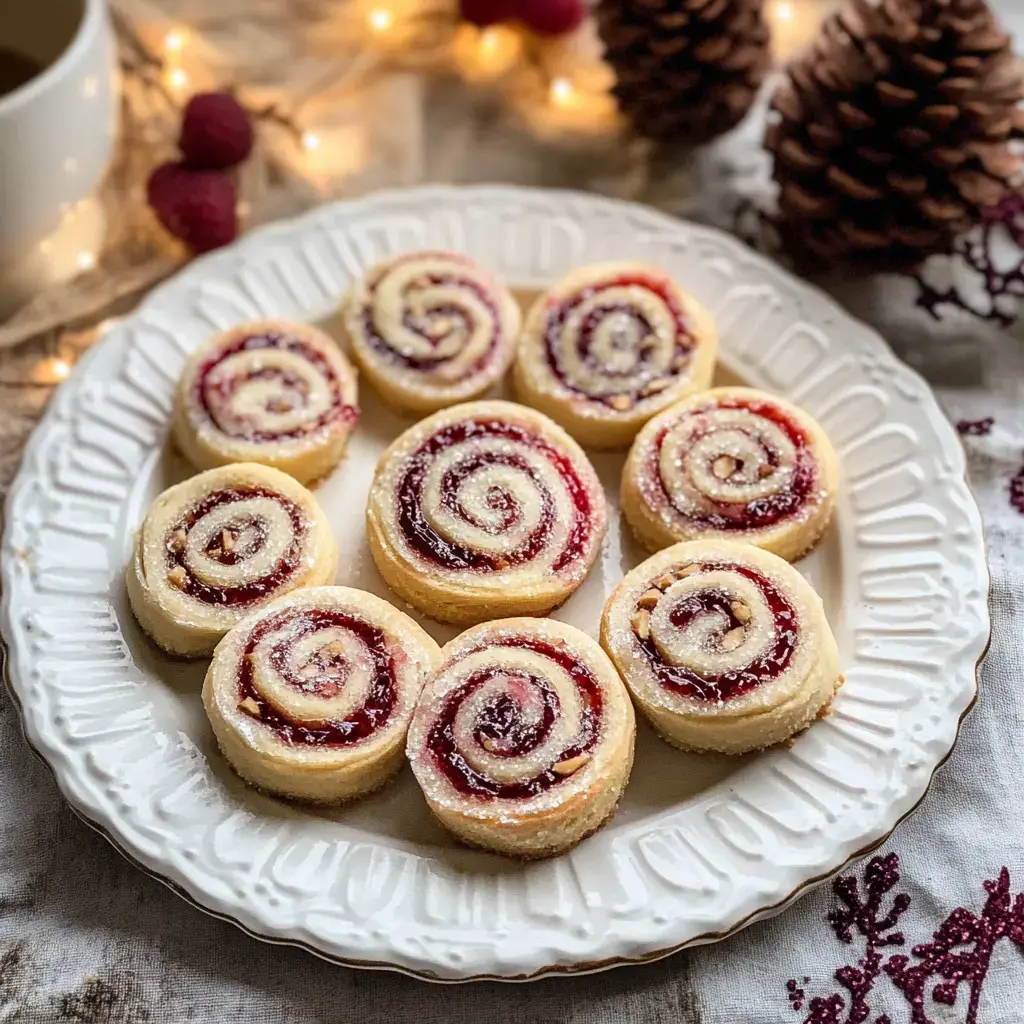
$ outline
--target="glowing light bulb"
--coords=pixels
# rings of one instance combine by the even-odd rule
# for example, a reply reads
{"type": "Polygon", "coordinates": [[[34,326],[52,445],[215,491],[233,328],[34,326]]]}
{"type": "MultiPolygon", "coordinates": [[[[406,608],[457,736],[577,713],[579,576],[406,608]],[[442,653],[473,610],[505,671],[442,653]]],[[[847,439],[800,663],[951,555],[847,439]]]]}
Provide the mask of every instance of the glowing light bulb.
{"type": "Polygon", "coordinates": [[[488,27],[480,34],[479,41],[479,46],[481,54],[485,57],[493,56],[501,43],[501,39],[497,31],[494,27],[488,27]]]}
{"type": "Polygon", "coordinates": [[[189,78],[186,72],[180,68],[175,68],[168,73],[168,83],[173,89],[182,90],[188,86],[189,78]]]}
{"type": "Polygon", "coordinates": [[[69,361],[58,356],[52,356],[43,359],[38,363],[33,375],[36,382],[43,384],[55,384],[64,381],[69,375],[72,367],[69,361]]]}
{"type": "Polygon", "coordinates": [[[387,31],[392,27],[394,19],[391,11],[384,8],[376,8],[371,10],[368,16],[368,21],[370,26],[375,32],[382,33],[387,31]]]}
{"type": "Polygon", "coordinates": [[[788,22],[793,20],[795,13],[792,3],[788,0],[780,0],[774,7],[774,13],[777,20],[781,22],[788,22]]]}
{"type": "Polygon", "coordinates": [[[564,107],[572,101],[575,93],[575,88],[572,82],[568,79],[564,77],[557,77],[550,83],[550,94],[551,100],[555,105],[564,107]]]}
{"type": "Polygon", "coordinates": [[[302,147],[308,151],[316,151],[321,145],[321,139],[317,134],[308,131],[302,134],[302,147]]]}
{"type": "Polygon", "coordinates": [[[96,253],[89,251],[80,251],[76,258],[76,265],[80,271],[87,271],[93,269],[96,264],[96,253]]]}
{"type": "Polygon", "coordinates": [[[179,30],[171,30],[164,38],[164,49],[169,53],[178,53],[183,49],[185,41],[184,34],[179,30]]]}

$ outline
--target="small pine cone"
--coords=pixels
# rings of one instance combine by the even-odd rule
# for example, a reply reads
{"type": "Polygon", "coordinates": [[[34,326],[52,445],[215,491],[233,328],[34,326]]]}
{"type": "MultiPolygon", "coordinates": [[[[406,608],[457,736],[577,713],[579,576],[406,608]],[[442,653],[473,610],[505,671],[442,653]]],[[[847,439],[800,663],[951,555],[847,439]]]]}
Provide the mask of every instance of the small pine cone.
{"type": "Polygon", "coordinates": [[[753,101],[770,63],[769,32],[763,17],[763,0],[601,0],[597,9],[598,24],[608,60],[618,78],[613,90],[621,109],[641,135],[658,140],[699,145],[731,129],[743,118],[753,101]]]}
{"type": "Polygon", "coordinates": [[[996,205],[1018,188],[1022,163],[1009,143],[1024,132],[1024,118],[1018,104],[1024,97],[1024,70],[985,0],[885,0],[877,6],[867,0],[851,0],[827,22],[812,51],[791,66],[773,98],[766,145],[775,156],[774,175],[780,187],[780,232],[786,248],[803,265],[865,272],[911,268],[931,254],[949,252],[956,237],[978,222],[984,208],[996,205]]]}

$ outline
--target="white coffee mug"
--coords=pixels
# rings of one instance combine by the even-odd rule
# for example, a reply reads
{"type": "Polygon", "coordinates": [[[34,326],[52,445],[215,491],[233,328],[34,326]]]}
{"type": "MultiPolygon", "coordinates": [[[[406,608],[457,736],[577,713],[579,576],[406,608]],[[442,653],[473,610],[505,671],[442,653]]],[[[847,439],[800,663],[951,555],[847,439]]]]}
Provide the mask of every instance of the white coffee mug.
{"type": "MultiPolygon", "coordinates": [[[[80,204],[96,190],[111,156],[117,127],[116,62],[106,0],[0,0],[0,48],[28,59],[41,70],[20,86],[0,96],[0,315],[54,277],[60,262],[68,263],[67,254],[53,251],[80,204]]],[[[97,243],[94,210],[90,220],[92,241],[62,241],[74,247],[97,243]]],[[[87,261],[84,248],[77,253],[79,268],[87,261]]],[[[73,267],[76,254],[71,252],[69,267],[73,267]]]]}

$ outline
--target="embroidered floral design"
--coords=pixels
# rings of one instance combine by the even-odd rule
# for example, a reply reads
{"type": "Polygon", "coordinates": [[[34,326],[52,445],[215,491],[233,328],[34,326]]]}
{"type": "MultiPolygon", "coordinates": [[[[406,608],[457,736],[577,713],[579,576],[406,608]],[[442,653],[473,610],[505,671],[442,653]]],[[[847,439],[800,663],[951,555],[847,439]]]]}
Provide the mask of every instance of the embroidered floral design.
{"type": "Polygon", "coordinates": [[[995,422],[993,417],[987,417],[979,420],[961,420],[956,423],[956,429],[959,435],[964,436],[982,437],[987,436],[991,433],[995,422]]]}
{"type": "MultiPolygon", "coordinates": [[[[798,1012],[802,1009],[805,998],[805,992],[803,988],[799,986],[795,979],[789,979],[786,984],[788,997],[794,1011],[798,1012]]],[[[802,979],[804,984],[808,984],[811,979],[806,976],[802,979]]]]}
{"type": "MultiPolygon", "coordinates": [[[[901,271],[899,275],[912,283],[916,291],[913,304],[938,322],[946,311],[958,311],[1005,328],[1011,326],[1021,313],[1024,300],[1024,192],[1008,196],[996,205],[985,209],[975,227],[955,240],[949,253],[936,255],[915,268],[901,271]]],[[[785,253],[779,229],[780,219],[775,206],[761,198],[743,196],[732,206],[728,226],[731,232],[750,247],[791,267],[793,262],[785,253]]]]}
{"type": "Polygon", "coordinates": [[[962,288],[957,282],[939,288],[925,280],[928,264],[909,274],[919,290],[914,303],[937,320],[941,319],[941,310],[946,307],[965,312],[1005,327],[1010,326],[1017,317],[1019,303],[1024,297],[1024,194],[1014,194],[984,211],[979,225],[956,241],[952,253],[953,261],[974,274],[974,288],[962,288]]]}
{"type": "Polygon", "coordinates": [[[1019,513],[1024,514],[1024,468],[1023,466],[1009,482],[1009,501],[1012,507],[1019,513]]]}
{"type": "MultiPolygon", "coordinates": [[[[805,1024],[862,1024],[870,1019],[871,1011],[867,999],[883,967],[882,948],[904,944],[904,933],[895,929],[899,919],[910,904],[910,897],[905,893],[897,893],[887,911],[882,910],[883,901],[900,880],[899,859],[896,854],[871,859],[865,870],[863,890],[855,876],[843,876],[833,880],[832,889],[840,903],[827,917],[840,942],[851,945],[855,932],[865,938],[865,955],[854,965],[843,966],[836,971],[834,977],[847,993],[846,999],[839,992],[811,999],[805,1024]]],[[[875,1024],[892,1024],[887,1015],[883,1014],[875,1019],[875,1024]]]]}
{"type": "MultiPolygon", "coordinates": [[[[1024,891],[1011,898],[1009,870],[1002,867],[998,879],[983,882],[988,897],[980,916],[963,907],[953,910],[929,942],[913,946],[911,955],[896,953],[885,959],[882,948],[903,945],[906,937],[895,927],[911,901],[905,892],[896,892],[886,912],[882,904],[900,880],[900,863],[897,854],[872,858],[865,868],[862,885],[854,875],[836,878],[831,886],[839,902],[827,917],[839,941],[850,944],[857,935],[865,939],[865,952],[855,965],[841,966],[833,976],[845,994],[838,991],[810,1000],[803,1024],[861,1024],[871,1021],[873,1012],[868,1000],[881,973],[889,977],[911,1007],[911,1024],[938,1024],[927,1015],[926,999],[930,996],[937,1004],[955,1006],[961,983],[968,987],[965,1024],[981,1024],[978,1018],[979,1003],[995,945],[1004,937],[1024,949],[1024,891]]],[[[794,978],[786,983],[787,996],[795,1012],[802,1012],[806,994],[794,978]]],[[[873,1019],[873,1024],[894,1024],[884,1012],[873,1019]]]]}
{"type": "Polygon", "coordinates": [[[995,944],[1005,937],[1024,948],[1024,892],[1011,899],[1009,871],[1003,866],[997,879],[982,883],[989,895],[981,915],[977,916],[965,908],[956,908],[933,935],[933,941],[912,947],[912,955],[921,962],[911,965],[908,957],[901,955],[892,956],[884,968],[912,1006],[912,1024],[933,1024],[925,1010],[925,1000],[931,978],[943,978],[930,991],[936,1003],[951,1006],[956,1004],[960,983],[967,984],[969,992],[965,1024],[977,1024],[978,1006],[995,944]]]}

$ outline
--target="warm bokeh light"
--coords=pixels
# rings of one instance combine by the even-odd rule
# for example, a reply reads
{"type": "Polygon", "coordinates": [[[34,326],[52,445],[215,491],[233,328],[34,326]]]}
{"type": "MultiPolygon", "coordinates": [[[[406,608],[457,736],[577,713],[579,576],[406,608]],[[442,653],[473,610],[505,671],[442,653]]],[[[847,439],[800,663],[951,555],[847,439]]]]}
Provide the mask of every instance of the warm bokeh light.
{"type": "Polygon", "coordinates": [[[521,32],[507,25],[495,25],[481,30],[469,24],[460,25],[453,41],[452,56],[457,69],[464,79],[472,83],[482,83],[495,81],[516,68],[523,56],[523,37],[521,32]]]}
{"type": "Polygon", "coordinates": [[[562,77],[557,77],[550,83],[550,97],[553,104],[560,106],[565,106],[572,102],[575,94],[575,89],[572,82],[568,78],[562,77]]]}
{"type": "Polygon", "coordinates": [[[765,6],[765,18],[771,30],[772,50],[775,61],[781,64],[794,59],[808,47],[818,35],[823,19],[838,6],[837,0],[768,0],[765,6]]]}
{"type": "Polygon", "coordinates": [[[315,151],[321,146],[321,138],[315,133],[307,131],[302,135],[302,147],[308,151],[315,151]]]}
{"type": "Polygon", "coordinates": [[[96,253],[89,251],[80,251],[76,258],[76,264],[79,270],[86,271],[93,269],[96,264],[96,253]]]}
{"type": "Polygon", "coordinates": [[[492,25],[480,33],[479,42],[479,46],[481,54],[484,58],[492,57],[496,52],[500,45],[500,29],[492,25]]]}
{"type": "Polygon", "coordinates": [[[308,132],[304,135],[303,150],[299,157],[301,173],[319,190],[328,195],[338,188],[338,183],[348,176],[365,168],[370,158],[370,146],[368,134],[364,126],[344,123],[324,123],[318,127],[314,145],[310,147],[308,137],[313,134],[308,132]]]}
{"type": "Polygon", "coordinates": [[[168,32],[164,39],[164,48],[169,53],[177,53],[181,51],[184,46],[185,40],[184,33],[180,30],[173,30],[168,32]]]}
{"type": "Polygon", "coordinates": [[[385,8],[375,8],[368,14],[368,21],[371,28],[376,32],[382,33],[391,28],[394,20],[392,12],[385,8]]]}
{"type": "Polygon", "coordinates": [[[176,90],[183,90],[188,86],[189,78],[186,72],[180,68],[175,68],[170,71],[167,76],[170,87],[176,90]]]}
{"type": "Polygon", "coordinates": [[[54,355],[40,360],[35,366],[32,372],[32,379],[34,383],[42,385],[51,385],[58,384],[66,380],[72,370],[72,365],[70,361],[62,357],[54,355]]]}

